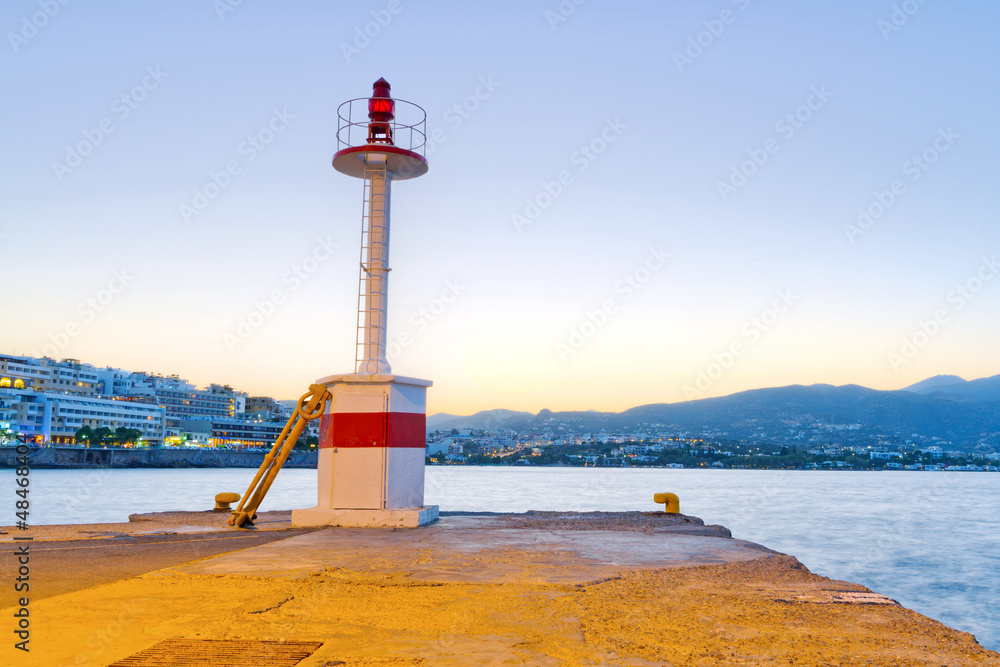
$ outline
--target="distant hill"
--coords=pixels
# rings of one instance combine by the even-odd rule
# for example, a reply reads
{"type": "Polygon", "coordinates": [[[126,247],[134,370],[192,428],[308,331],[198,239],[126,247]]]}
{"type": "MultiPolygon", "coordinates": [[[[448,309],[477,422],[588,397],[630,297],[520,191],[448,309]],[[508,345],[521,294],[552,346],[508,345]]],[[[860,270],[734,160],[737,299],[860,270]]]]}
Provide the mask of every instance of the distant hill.
{"type": "Polygon", "coordinates": [[[903,391],[907,391],[926,394],[943,387],[962,384],[968,382],[961,377],[954,375],[937,375],[904,388],[903,391]]]}
{"type": "Polygon", "coordinates": [[[937,376],[907,388],[906,391],[915,391],[920,394],[959,401],[984,402],[995,402],[1000,401],[1000,375],[970,381],[966,381],[956,376],[937,376]],[[932,382],[940,378],[952,378],[958,381],[950,382],[932,382]]]}
{"type": "Polygon", "coordinates": [[[732,438],[747,439],[784,437],[797,430],[823,425],[858,424],[908,436],[914,433],[950,440],[959,448],[971,447],[983,437],[1000,432],[1000,379],[1000,375],[968,382],[956,376],[938,376],[913,385],[905,390],[883,391],[855,385],[836,386],[821,384],[806,386],[798,385],[745,391],[727,396],[668,404],[643,405],[619,413],[542,411],[538,415],[507,410],[484,411],[468,417],[437,415],[428,418],[428,428],[511,428],[523,430],[557,430],[559,425],[571,426],[574,432],[627,431],[654,424],[696,431],[720,431],[732,438]]]}
{"type": "Polygon", "coordinates": [[[533,414],[528,412],[520,412],[503,409],[495,409],[476,413],[470,416],[460,416],[444,413],[440,413],[428,416],[426,426],[427,430],[446,430],[468,428],[482,429],[501,428],[509,428],[509,422],[535,418],[533,414]]]}
{"type": "Polygon", "coordinates": [[[458,415],[454,415],[446,413],[437,413],[426,417],[426,426],[427,430],[436,430],[443,429],[442,424],[458,419],[467,419],[458,415]]]}
{"type": "Polygon", "coordinates": [[[673,423],[690,428],[724,430],[737,437],[748,438],[762,431],[773,437],[793,429],[814,424],[857,424],[882,428],[894,433],[917,433],[969,444],[982,435],[1000,430],[1000,404],[959,402],[934,395],[925,395],[904,391],[880,391],[854,385],[838,386],[824,385],[796,386],[754,390],[727,396],[684,403],[642,406],[623,412],[622,416],[637,420],[673,423]]]}

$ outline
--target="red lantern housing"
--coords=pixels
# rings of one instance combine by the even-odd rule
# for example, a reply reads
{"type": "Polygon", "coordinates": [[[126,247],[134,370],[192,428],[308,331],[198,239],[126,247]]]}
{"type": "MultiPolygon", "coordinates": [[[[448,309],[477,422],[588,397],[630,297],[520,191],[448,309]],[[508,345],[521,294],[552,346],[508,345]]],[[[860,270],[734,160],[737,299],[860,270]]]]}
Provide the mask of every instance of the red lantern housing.
{"type": "Polygon", "coordinates": [[[368,103],[368,116],[371,121],[369,125],[369,135],[366,143],[385,143],[393,146],[393,136],[391,124],[394,119],[395,103],[390,94],[390,85],[383,77],[373,84],[373,94],[368,103]]]}

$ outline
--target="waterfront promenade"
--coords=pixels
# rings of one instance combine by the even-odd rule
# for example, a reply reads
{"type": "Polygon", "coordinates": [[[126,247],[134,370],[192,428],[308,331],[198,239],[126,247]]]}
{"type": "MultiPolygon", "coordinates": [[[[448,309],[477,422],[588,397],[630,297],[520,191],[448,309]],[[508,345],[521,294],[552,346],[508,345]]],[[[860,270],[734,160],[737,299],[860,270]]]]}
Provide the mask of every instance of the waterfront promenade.
{"type": "MultiPolygon", "coordinates": [[[[143,652],[244,652],[243,665],[554,665],[1000,665],[1000,655],[981,648],[970,636],[906,609],[864,587],[812,575],[793,558],[732,537],[723,526],[706,526],[694,517],[637,512],[605,513],[450,514],[422,529],[291,529],[287,512],[262,512],[255,531],[235,531],[224,526],[226,516],[205,511],[133,516],[129,523],[34,527],[28,532],[33,538],[30,654],[15,650],[9,638],[0,649],[3,665],[110,665],[139,654],[129,665],[164,664],[142,660],[143,652]]],[[[5,592],[0,613],[11,624],[17,603],[5,592]]],[[[13,537],[26,533],[4,528],[4,551],[13,552],[13,537]]],[[[203,664],[227,665],[221,658],[203,664]]]]}
{"type": "MultiPolygon", "coordinates": [[[[31,447],[28,451],[28,465],[33,469],[151,468],[258,468],[263,461],[268,449],[244,450],[213,448],[178,448],[174,447],[134,448],[63,446],[47,446],[43,447],[31,447]]],[[[284,467],[289,468],[316,468],[316,452],[292,451],[284,467]]],[[[14,447],[2,447],[0,451],[0,468],[17,468],[19,453],[14,447]]]]}

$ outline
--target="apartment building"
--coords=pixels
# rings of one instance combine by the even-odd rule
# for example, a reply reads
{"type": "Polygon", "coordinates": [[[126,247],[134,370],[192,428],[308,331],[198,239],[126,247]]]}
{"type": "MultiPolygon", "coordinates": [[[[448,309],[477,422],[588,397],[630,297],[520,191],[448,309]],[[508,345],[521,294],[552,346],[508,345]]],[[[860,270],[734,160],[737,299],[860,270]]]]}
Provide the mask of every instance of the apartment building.
{"type": "Polygon", "coordinates": [[[209,419],[182,420],[180,426],[181,432],[189,436],[197,434],[209,434],[207,446],[222,446],[239,449],[244,448],[267,448],[272,446],[285,426],[285,422],[276,422],[227,418],[213,418],[209,419]]]}
{"type": "MultiPolygon", "coordinates": [[[[176,375],[166,376],[111,367],[100,369],[73,359],[56,360],[0,354],[0,427],[15,431],[38,443],[72,444],[77,430],[83,426],[139,429],[146,443],[153,446],[178,442],[246,447],[269,446],[281,431],[292,410],[269,397],[250,397],[228,385],[212,384],[204,390],[176,375]],[[249,402],[253,410],[245,419],[249,402]],[[271,418],[281,419],[281,423],[269,422],[271,418]]],[[[316,434],[316,423],[309,423],[308,433],[316,434]]]]}
{"type": "Polygon", "coordinates": [[[149,446],[158,446],[163,444],[165,430],[165,409],[155,405],[68,393],[42,392],[25,389],[0,389],[0,421],[9,421],[11,427],[30,440],[38,443],[71,444],[78,429],[88,425],[94,429],[105,427],[113,430],[119,427],[137,429],[142,433],[142,437],[149,446]]]}
{"type": "Polygon", "coordinates": [[[94,367],[72,359],[58,361],[48,358],[36,358],[0,355],[0,389],[33,389],[39,391],[67,392],[80,394],[93,395],[98,394],[98,376],[94,367]]]}

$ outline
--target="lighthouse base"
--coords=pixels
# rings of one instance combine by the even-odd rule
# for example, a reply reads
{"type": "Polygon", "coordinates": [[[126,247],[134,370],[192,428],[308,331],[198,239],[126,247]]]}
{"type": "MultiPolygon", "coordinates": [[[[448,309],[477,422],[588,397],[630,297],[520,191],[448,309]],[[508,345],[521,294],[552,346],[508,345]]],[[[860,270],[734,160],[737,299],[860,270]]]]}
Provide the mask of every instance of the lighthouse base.
{"type": "Polygon", "coordinates": [[[424,506],[424,478],[426,430],[426,389],[431,385],[430,381],[385,374],[345,374],[332,376],[316,381],[328,388],[332,397],[328,412],[321,417],[317,474],[317,503],[315,507],[292,511],[292,522],[294,526],[417,527],[434,521],[438,515],[437,506],[424,506]]]}
{"type": "Polygon", "coordinates": [[[438,505],[417,508],[381,510],[335,509],[316,507],[292,511],[292,525],[304,527],[325,526],[379,528],[413,528],[429,524],[438,519],[438,505]]]}

